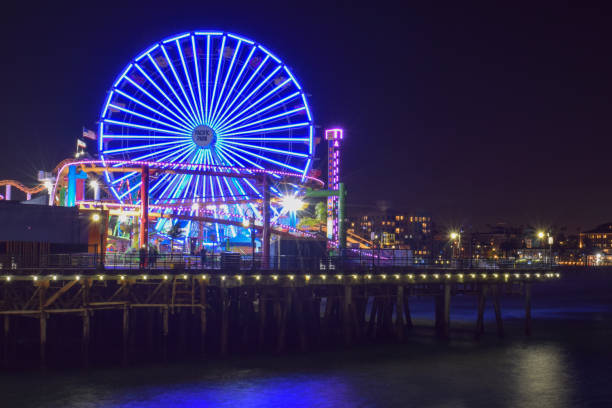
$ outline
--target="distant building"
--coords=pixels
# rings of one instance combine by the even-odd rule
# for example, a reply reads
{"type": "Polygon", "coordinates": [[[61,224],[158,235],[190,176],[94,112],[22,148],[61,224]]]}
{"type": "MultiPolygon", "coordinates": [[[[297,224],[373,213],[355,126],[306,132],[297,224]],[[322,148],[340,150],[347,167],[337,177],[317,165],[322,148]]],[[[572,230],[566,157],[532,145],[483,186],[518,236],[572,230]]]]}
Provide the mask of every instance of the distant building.
{"type": "Polygon", "coordinates": [[[393,249],[409,249],[413,250],[413,254],[418,257],[425,257],[431,255],[431,248],[430,244],[432,233],[432,222],[430,216],[422,214],[414,214],[403,212],[389,210],[383,213],[364,215],[359,217],[350,219],[349,224],[349,231],[366,239],[372,241],[379,247],[393,249]]]}
{"type": "Polygon", "coordinates": [[[579,244],[580,248],[588,250],[591,249],[600,251],[606,254],[612,254],[612,223],[607,223],[598,226],[591,230],[579,233],[579,244]]]}

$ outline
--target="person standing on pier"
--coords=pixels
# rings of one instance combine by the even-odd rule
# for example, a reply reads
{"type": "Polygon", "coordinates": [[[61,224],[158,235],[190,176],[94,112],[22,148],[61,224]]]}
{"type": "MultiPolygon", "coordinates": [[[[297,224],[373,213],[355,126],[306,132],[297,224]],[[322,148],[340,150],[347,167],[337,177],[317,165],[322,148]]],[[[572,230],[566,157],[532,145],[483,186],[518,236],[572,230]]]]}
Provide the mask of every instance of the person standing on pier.
{"type": "Polygon", "coordinates": [[[207,257],[207,252],[205,247],[203,245],[199,253],[201,260],[201,268],[204,269],[206,263],[207,257]]]}
{"type": "Polygon", "coordinates": [[[142,246],[139,251],[139,267],[143,270],[146,264],[147,252],[147,251],[144,246],[142,246]]]}

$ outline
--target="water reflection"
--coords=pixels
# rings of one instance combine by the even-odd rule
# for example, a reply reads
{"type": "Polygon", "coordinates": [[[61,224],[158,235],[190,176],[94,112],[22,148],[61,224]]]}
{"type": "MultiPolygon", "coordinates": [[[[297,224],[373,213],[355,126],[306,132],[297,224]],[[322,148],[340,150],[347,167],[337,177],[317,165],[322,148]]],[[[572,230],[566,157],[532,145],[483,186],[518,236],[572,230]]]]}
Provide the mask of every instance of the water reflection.
{"type": "Polygon", "coordinates": [[[568,380],[568,363],[561,348],[556,345],[534,345],[529,347],[522,348],[514,351],[516,355],[516,376],[517,392],[515,396],[516,406],[536,406],[540,408],[551,407],[561,407],[570,406],[569,401],[570,384],[568,380]]]}

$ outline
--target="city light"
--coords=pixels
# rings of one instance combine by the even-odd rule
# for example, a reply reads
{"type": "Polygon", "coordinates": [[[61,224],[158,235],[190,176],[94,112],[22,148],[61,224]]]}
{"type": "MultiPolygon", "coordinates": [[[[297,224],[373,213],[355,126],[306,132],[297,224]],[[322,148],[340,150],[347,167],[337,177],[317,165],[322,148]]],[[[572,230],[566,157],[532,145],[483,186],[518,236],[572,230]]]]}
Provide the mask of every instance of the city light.
{"type": "Polygon", "coordinates": [[[289,212],[296,212],[302,210],[304,206],[304,202],[299,198],[294,195],[285,195],[281,201],[282,208],[289,212]]]}
{"type": "Polygon", "coordinates": [[[249,219],[245,218],[244,220],[243,218],[242,224],[244,228],[248,228],[250,227],[250,223],[249,219]]]}
{"type": "Polygon", "coordinates": [[[92,214],[92,217],[91,217],[94,222],[96,222],[100,221],[100,215],[97,213],[92,214]]]}
{"type": "Polygon", "coordinates": [[[99,188],[99,184],[97,180],[91,180],[89,183],[90,187],[93,189],[97,189],[99,188]]]}
{"type": "Polygon", "coordinates": [[[453,240],[457,239],[459,235],[457,232],[451,232],[450,234],[450,238],[453,240]]]}
{"type": "Polygon", "coordinates": [[[539,231],[537,234],[538,238],[542,239],[543,237],[544,239],[545,233],[543,231],[539,231]]]}

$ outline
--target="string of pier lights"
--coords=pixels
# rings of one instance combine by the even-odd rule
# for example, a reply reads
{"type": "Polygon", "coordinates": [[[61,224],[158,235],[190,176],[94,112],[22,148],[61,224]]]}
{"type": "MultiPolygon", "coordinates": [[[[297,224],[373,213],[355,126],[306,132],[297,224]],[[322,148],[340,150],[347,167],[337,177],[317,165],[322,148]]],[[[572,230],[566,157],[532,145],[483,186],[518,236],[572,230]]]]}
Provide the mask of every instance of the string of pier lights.
{"type": "Polygon", "coordinates": [[[232,275],[221,275],[195,274],[185,273],[174,275],[165,274],[161,275],[138,274],[130,275],[123,274],[117,275],[100,274],[92,275],[78,275],[59,276],[55,274],[51,275],[5,275],[3,280],[7,282],[29,280],[34,282],[41,281],[59,281],[88,279],[101,281],[108,280],[124,281],[129,280],[174,280],[178,279],[189,280],[199,278],[204,281],[217,279],[222,283],[232,280],[240,284],[248,278],[258,281],[266,280],[275,282],[282,278],[291,282],[302,279],[306,284],[317,280],[321,283],[326,283],[329,276],[330,281],[345,282],[361,282],[386,281],[390,282],[402,280],[402,276],[411,283],[442,282],[455,281],[459,283],[474,281],[496,281],[502,278],[504,282],[515,281],[558,279],[562,277],[560,273],[547,272],[547,273],[459,273],[452,274],[448,273],[395,274],[304,274],[297,275],[293,274],[257,274],[244,276],[240,274],[232,275]]]}

